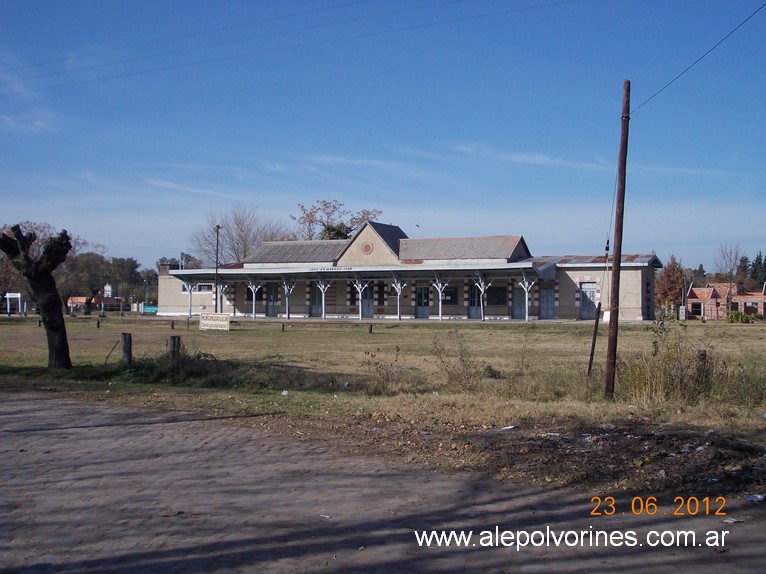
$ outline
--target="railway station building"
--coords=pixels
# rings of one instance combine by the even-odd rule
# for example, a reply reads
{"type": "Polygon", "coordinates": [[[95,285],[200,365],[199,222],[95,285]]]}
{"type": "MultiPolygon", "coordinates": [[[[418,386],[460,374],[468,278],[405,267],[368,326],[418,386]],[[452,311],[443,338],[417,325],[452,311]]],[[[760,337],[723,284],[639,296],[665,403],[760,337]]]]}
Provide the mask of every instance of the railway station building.
{"type": "MultiPolygon", "coordinates": [[[[522,236],[497,236],[450,238],[409,238],[400,227],[369,221],[351,238],[342,240],[264,241],[248,260],[207,269],[160,269],[158,292],[158,316],[191,316],[214,311],[251,318],[409,319],[471,320],[594,319],[600,302],[604,318],[608,317],[612,266],[605,256],[533,256],[522,236]]],[[[622,255],[619,316],[621,320],[654,320],[654,286],[656,270],[663,266],[655,254],[622,255]]]]}

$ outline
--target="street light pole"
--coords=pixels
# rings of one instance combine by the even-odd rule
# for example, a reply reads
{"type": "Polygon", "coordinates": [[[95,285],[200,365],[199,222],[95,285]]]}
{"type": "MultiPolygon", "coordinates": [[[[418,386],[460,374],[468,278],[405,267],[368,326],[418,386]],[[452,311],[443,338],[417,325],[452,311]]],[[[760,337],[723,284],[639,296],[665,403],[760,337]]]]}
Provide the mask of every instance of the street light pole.
{"type": "Polygon", "coordinates": [[[219,234],[221,226],[220,224],[216,224],[215,227],[216,236],[215,259],[215,275],[214,284],[215,302],[214,307],[215,313],[218,313],[219,300],[218,285],[218,278],[219,256],[219,234]]]}

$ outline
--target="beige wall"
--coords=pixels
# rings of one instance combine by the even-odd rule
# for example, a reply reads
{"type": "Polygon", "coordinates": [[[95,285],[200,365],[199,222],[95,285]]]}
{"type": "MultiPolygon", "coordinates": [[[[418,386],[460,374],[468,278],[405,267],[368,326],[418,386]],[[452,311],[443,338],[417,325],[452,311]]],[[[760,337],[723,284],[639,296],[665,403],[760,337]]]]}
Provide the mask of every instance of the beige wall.
{"type": "MultiPolygon", "coordinates": [[[[580,315],[577,293],[583,283],[595,283],[597,290],[597,301],[601,302],[603,311],[608,311],[610,306],[612,273],[601,270],[570,270],[565,268],[558,271],[559,287],[559,304],[557,316],[563,319],[579,319],[580,315]]],[[[619,318],[627,320],[645,320],[653,318],[653,281],[649,281],[650,286],[645,285],[655,270],[640,268],[622,268],[620,282],[620,309],[619,318]]]]}
{"type": "MultiPolygon", "coordinates": [[[[189,315],[189,293],[183,289],[183,283],[178,279],[170,275],[159,275],[158,282],[159,303],[158,314],[171,315],[189,315]]],[[[211,291],[201,292],[192,292],[192,314],[197,315],[201,312],[201,306],[205,305],[207,312],[214,308],[214,301],[211,291]]]]}
{"type": "Polygon", "coordinates": [[[353,241],[346,252],[338,259],[338,266],[366,266],[375,265],[398,264],[399,261],[397,257],[375,231],[371,226],[366,226],[353,241]]]}
{"type": "MultiPolygon", "coordinates": [[[[560,319],[580,319],[578,292],[582,283],[596,283],[598,295],[603,311],[608,310],[611,273],[595,270],[577,270],[559,269],[558,281],[536,283],[530,296],[530,318],[536,318],[538,314],[537,300],[538,290],[541,285],[549,285],[558,291],[554,317],[560,319]]],[[[622,269],[620,319],[637,320],[653,318],[653,292],[648,293],[646,283],[654,273],[654,269],[622,269]],[[642,310],[642,303],[648,300],[651,313],[642,310]]],[[[183,288],[183,282],[170,275],[159,275],[159,315],[189,315],[189,295],[183,288]]],[[[328,315],[354,318],[358,316],[359,304],[347,305],[347,292],[350,282],[335,280],[326,294],[326,311],[328,315]]],[[[252,311],[252,300],[247,300],[248,288],[243,282],[229,286],[220,311],[237,315],[250,315],[252,311]]],[[[306,281],[298,281],[290,297],[290,317],[309,317],[307,286],[306,281]]],[[[465,285],[471,285],[472,281],[454,280],[448,286],[457,288],[457,305],[443,305],[443,316],[448,317],[468,317],[468,309],[465,299],[465,285]]],[[[378,303],[378,289],[376,281],[373,311],[376,316],[395,316],[397,309],[397,296],[386,281],[386,305],[378,303]]],[[[199,315],[203,304],[208,312],[214,308],[212,291],[192,292],[192,315],[199,315]]],[[[402,317],[414,316],[415,312],[415,302],[413,282],[409,282],[400,298],[402,317]]],[[[489,318],[508,318],[511,313],[510,300],[507,305],[485,306],[485,316],[489,318]]],[[[438,293],[431,285],[430,317],[438,316],[438,293]]],[[[263,295],[264,284],[256,299],[256,316],[264,316],[266,311],[263,295]]],[[[283,316],[286,311],[284,292],[281,282],[277,282],[280,295],[279,315],[283,316]]],[[[495,280],[491,286],[508,289],[508,280],[495,280]]],[[[417,285],[430,285],[426,280],[417,285]]]]}

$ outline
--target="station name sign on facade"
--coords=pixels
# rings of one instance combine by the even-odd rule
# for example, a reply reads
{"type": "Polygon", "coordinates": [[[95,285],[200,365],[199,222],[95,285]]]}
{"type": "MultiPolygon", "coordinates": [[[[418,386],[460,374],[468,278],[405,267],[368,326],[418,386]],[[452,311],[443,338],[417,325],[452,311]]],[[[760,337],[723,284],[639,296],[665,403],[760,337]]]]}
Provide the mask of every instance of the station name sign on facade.
{"type": "Polygon", "coordinates": [[[223,313],[204,313],[200,315],[200,322],[199,326],[200,330],[222,330],[226,331],[230,330],[230,315],[223,313]]]}

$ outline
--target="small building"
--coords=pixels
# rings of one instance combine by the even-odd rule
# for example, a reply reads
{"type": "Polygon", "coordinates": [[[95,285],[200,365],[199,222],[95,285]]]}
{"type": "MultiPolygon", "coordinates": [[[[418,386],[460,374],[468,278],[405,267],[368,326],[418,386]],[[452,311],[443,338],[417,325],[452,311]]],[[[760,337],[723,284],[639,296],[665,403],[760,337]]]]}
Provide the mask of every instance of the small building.
{"type": "Polygon", "coordinates": [[[766,283],[762,286],[761,291],[755,293],[742,290],[734,283],[709,283],[704,287],[697,287],[692,284],[687,293],[687,316],[708,320],[723,319],[727,318],[727,309],[730,303],[731,311],[740,311],[746,314],[755,314],[766,315],[766,283]]]}
{"type": "MultiPolygon", "coordinates": [[[[367,221],[351,239],[337,240],[263,242],[248,260],[211,269],[172,269],[161,266],[158,287],[158,315],[192,315],[215,310],[217,302],[218,312],[255,317],[389,318],[506,320],[513,319],[594,319],[599,301],[607,311],[611,281],[611,263],[603,256],[532,256],[522,236],[505,236],[410,239],[400,227],[367,221]]],[[[620,318],[630,320],[650,320],[654,318],[654,277],[661,264],[655,255],[622,255],[620,318]]]]}

